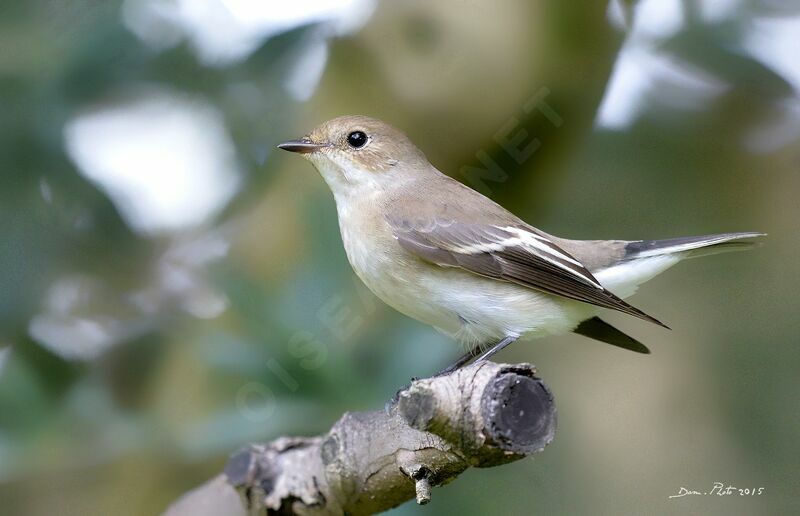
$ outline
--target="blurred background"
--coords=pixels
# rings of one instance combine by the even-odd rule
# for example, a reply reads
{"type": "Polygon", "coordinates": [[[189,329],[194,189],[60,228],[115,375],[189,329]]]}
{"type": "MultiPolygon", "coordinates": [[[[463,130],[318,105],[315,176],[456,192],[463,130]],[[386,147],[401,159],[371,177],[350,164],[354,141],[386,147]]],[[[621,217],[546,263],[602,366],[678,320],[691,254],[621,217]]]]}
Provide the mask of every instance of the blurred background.
{"type": "Polygon", "coordinates": [[[361,286],[345,260],[331,195],[309,163],[273,147],[338,114],[377,116],[404,130],[438,168],[485,193],[546,232],[573,238],[660,238],[742,230],[768,231],[767,245],[750,252],[715,256],[682,264],[642,288],[633,303],[675,328],[671,331],[608,312],[608,320],[651,346],[652,356],[637,355],[573,335],[514,345],[499,360],[535,362],[556,396],[560,418],[557,439],[542,454],[497,469],[469,471],[452,484],[435,490],[431,506],[403,505],[394,514],[570,513],[785,514],[798,511],[800,276],[800,4],[790,0],[498,1],[256,0],[3,0],[0,14],[0,513],[14,515],[156,515],[178,496],[220,471],[228,455],[248,442],[325,432],[344,411],[378,408],[411,377],[432,374],[461,352],[448,339],[386,307],[361,286]],[[762,496],[668,498],[682,487],[705,492],[717,481],[743,488],[766,488],[762,496]],[[526,152],[512,157],[504,147],[505,138],[520,133],[526,152]]]}

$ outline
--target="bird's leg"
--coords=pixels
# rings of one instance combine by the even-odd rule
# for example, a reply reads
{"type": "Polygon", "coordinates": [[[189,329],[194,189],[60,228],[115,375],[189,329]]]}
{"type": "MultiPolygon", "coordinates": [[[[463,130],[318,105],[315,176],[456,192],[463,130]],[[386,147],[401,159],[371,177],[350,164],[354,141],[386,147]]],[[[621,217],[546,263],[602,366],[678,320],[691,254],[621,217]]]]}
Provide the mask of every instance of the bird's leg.
{"type": "Polygon", "coordinates": [[[519,336],[507,336],[499,342],[490,348],[474,360],[476,363],[488,360],[491,357],[512,343],[518,340],[519,336]]]}
{"type": "MultiPolygon", "coordinates": [[[[482,346],[478,345],[475,346],[459,358],[453,363],[433,375],[434,378],[449,374],[463,367],[474,359],[475,363],[487,360],[492,356],[517,340],[520,336],[507,336],[487,350],[482,354],[480,354],[482,346]]],[[[408,388],[410,384],[399,389],[392,398],[386,405],[387,410],[392,406],[397,403],[400,393],[408,388]]],[[[412,382],[417,380],[417,378],[411,378],[412,382]]]]}
{"type": "Polygon", "coordinates": [[[444,368],[435,374],[434,377],[444,376],[453,372],[461,368],[471,361],[480,353],[481,349],[481,345],[477,345],[471,349],[459,358],[453,363],[444,368]]]}
{"type": "Polygon", "coordinates": [[[478,362],[487,360],[492,356],[506,347],[510,344],[517,340],[520,336],[507,336],[482,354],[479,355],[481,348],[480,344],[474,347],[459,358],[453,363],[436,373],[434,377],[446,375],[461,368],[472,361],[478,362]]]}
{"type": "MultiPolygon", "coordinates": [[[[432,378],[443,376],[451,373],[459,369],[468,363],[481,353],[481,345],[476,345],[453,363],[433,375],[432,378]]],[[[386,405],[387,407],[391,407],[392,405],[397,403],[400,393],[408,388],[411,385],[409,384],[400,388],[386,405]]],[[[419,378],[413,377],[411,379],[412,383],[419,378]]]]}

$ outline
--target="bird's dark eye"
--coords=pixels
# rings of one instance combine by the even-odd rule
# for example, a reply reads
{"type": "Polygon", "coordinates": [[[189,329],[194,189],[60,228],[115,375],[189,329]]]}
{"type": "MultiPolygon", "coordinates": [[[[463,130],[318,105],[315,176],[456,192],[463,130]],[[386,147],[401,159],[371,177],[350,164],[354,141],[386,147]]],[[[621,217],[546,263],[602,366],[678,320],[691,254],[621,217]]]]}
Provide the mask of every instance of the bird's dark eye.
{"type": "Polygon", "coordinates": [[[360,131],[353,131],[347,136],[347,140],[349,145],[354,148],[360,148],[364,146],[367,142],[367,136],[364,132],[360,131]]]}

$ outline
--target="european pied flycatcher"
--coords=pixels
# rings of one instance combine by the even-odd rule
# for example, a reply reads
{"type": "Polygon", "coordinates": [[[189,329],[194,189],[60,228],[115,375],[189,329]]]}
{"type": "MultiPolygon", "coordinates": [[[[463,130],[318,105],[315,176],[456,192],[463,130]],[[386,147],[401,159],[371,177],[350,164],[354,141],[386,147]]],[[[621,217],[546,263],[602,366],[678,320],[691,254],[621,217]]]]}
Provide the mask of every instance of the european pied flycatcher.
{"type": "Polygon", "coordinates": [[[722,234],[662,240],[570,240],[552,236],[529,225],[493,201],[438,171],[402,132],[378,120],[362,116],[342,116],[320,125],[303,138],[279,144],[279,148],[301,154],[317,168],[335,196],[341,233],[347,257],[357,275],[377,297],[404,314],[428,324],[467,345],[470,351],[443,372],[458,368],[487,348],[479,360],[486,359],[516,339],[574,332],[634,351],[648,353],[647,347],[598,318],[599,307],[617,310],[665,327],[667,326],[624,301],[640,285],[688,256],[748,245],[738,240],[763,236],[756,232],[722,234]]]}

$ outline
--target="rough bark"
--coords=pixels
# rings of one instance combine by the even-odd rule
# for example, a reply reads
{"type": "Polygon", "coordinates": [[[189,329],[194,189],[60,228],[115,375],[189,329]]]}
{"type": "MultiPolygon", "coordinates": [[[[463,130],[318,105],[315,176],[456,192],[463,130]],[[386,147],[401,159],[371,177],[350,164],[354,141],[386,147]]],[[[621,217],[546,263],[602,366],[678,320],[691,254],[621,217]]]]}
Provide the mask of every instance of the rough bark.
{"type": "Polygon", "coordinates": [[[389,509],[415,497],[419,505],[430,501],[432,487],[450,482],[470,466],[487,467],[502,465],[542,450],[555,436],[556,414],[552,395],[530,364],[511,365],[482,362],[464,368],[445,376],[415,380],[382,410],[357,413],[345,413],[326,435],[312,437],[282,437],[266,444],[250,445],[231,457],[224,473],[183,496],[167,510],[166,516],[181,516],[269,514],[371,514],[389,509]]]}

